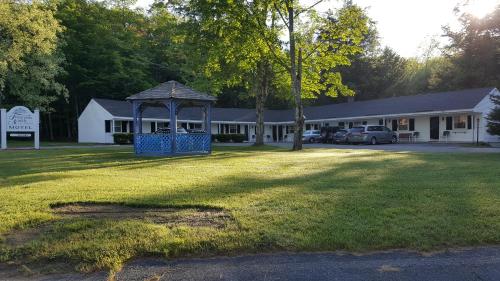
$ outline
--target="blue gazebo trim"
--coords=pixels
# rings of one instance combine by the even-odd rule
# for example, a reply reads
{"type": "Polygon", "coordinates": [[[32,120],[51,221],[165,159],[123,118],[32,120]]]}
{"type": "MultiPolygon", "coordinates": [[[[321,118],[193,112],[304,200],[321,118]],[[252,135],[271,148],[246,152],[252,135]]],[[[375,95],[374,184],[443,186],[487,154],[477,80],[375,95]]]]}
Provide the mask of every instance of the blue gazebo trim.
{"type": "Polygon", "coordinates": [[[143,156],[171,156],[180,155],[211,154],[211,108],[214,97],[209,97],[205,100],[198,98],[195,100],[190,99],[172,98],[172,95],[168,95],[164,98],[160,97],[141,99],[139,94],[128,98],[132,103],[133,110],[134,138],[134,150],[136,155],[143,156]],[[170,133],[142,133],[142,114],[144,110],[149,104],[152,104],[164,106],[170,113],[169,122],[170,133]],[[201,107],[204,117],[204,132],[197,133],[177,134],[177,116],[185,103],[189,103],[201,107]]]}

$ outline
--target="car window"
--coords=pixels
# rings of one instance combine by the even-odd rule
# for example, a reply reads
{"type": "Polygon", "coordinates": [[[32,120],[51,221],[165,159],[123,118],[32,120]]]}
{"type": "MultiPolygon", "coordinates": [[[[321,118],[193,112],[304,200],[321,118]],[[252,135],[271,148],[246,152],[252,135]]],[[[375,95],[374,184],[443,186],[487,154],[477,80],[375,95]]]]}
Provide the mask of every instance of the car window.
{"type": "Polygon", "coordinates": [[[384,131],[388,132],[392,132],[391,131],[389,128],[385,127],[384,126],[384,131]]]}
{"type": "Polygon", "coordinates": [[[314,132],[313,130],[313,134],[320,134],[320,131],[319,130],[315,130],[314,132]]]}
{"type": "Polygon", "coordinates": [[[351,132],[364,132],[365,128],[363,127],[353,127],[352,129],[351,127],[351,132]]]}

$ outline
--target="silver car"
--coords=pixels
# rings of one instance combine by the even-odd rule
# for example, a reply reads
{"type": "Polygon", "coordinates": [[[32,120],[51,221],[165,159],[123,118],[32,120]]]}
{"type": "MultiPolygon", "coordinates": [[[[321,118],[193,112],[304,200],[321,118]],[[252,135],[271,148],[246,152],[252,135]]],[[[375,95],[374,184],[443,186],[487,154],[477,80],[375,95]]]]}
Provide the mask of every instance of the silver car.
{"type": "Polygon", "coordinates": [[[363,125],[365,126],[354,127],[350,129],[347,135],[346,140],[347,143],[362,143],[373,144],[382,143],[396,143],[398,140],[397,134],[388,128],[384,126],[378,125],[363,125]]]}
{"type": "Polygon", "coordinates": [[[318,130],[306,130],[303,134],[302,141],[305,142],[313,143],[317,141],[321,138],[321,132],[318,130]]]}

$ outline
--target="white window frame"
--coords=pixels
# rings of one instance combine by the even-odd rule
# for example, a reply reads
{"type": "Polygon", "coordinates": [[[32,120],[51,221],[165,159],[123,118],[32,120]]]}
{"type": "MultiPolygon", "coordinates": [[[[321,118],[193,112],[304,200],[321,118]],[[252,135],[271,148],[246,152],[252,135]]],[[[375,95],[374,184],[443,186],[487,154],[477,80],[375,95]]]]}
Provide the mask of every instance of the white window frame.
{"type": "Polygon", "coordinates": [[[116,133],[122,133],[122,121],[120,120],[113,120],[113,132],[116,133]],[[118,127],[118,131],[117,129],[118,127]]]}
{"type": "Polygon", "coordinates": [[[409,129],[409,118],[399,118],[398,121],[398,130],[401,131],[408,131],[409,129]]]}
{"type": "Polygon", "coordinates": [[[453,129],[467,129],[467,123],[468,119],[467,115],[458,115],[453,117],[453,129]],[[463,127],[457,127],[457,124],[461,124],[456,122],[459,120],[456,120],[461,118],[464,118],[463,123],[463,127]]]}
{"type": "Polygon", "coordinates": [[[232,134],[237,134],[240,132],[237,132],[237,124],[229,124],[229,132],[227,133],[232,134]]]}

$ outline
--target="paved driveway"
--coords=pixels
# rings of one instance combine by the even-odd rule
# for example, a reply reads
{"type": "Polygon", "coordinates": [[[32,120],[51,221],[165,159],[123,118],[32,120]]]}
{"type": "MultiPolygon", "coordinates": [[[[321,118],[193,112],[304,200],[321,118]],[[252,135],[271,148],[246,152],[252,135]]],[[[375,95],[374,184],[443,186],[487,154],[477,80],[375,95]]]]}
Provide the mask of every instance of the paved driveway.
{"type": "Polygon", "coordinates": [[[125,280],[129,281],[142,280],[190,280],[194,281],[237,280],[244,281],[263,280],[288,280],[292,281],[315,280],[341,280],[345,281],[358,280],[432,280],[449,281],[500,280],[500,247],[489,247],[470,250],[441,253],[429,256],[408,252],[390,252],[359,256],[348,254],[330,253],[290,254],[286,253],[278,254],[245,256],[228,258],[198,259],[189,259],[170,262],[163,260],[148,259],[129,263],[116,277],[116,281],[125,280]]]}
{"type": "MultiPolygon", "coordinates": [[[[500,147],[466,147],[461,144],[443,144],[421,143],[413,143],[405,144],[407,143],[389,144],[367,145],[363,144],[355,145],[331,144],[326,144],[316,143],[314,144],[304,144],[304,147],[309,148],[324,148],[347,149],[360,149],[381,150],[386,151],[409,152],[419,152],[444,153],[455,152],[468,153],[500,153],[500,147]]],[[[292,148],[292,143],[273,143],[268,145],[292,148]]]]}

